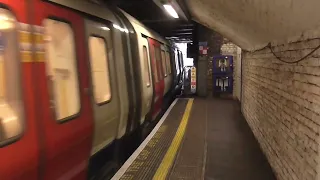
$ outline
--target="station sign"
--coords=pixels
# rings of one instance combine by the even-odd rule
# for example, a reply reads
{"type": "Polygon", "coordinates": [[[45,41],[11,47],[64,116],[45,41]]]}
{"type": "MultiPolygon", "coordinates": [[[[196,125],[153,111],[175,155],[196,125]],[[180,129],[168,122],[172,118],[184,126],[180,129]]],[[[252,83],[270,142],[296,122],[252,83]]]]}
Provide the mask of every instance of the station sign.
{"type": "Polygon", "coordinates": [[[202,55],[207,55],[208,53],[208,48],[209,50],[208,46],[208,42],[199,42],[199,53],[202,55]]]}
{"type": "Polygon", "coordinates": [[[193,67],[191,69],[191,93],[196,93],[196,69],[197,68],[193,67]]]}

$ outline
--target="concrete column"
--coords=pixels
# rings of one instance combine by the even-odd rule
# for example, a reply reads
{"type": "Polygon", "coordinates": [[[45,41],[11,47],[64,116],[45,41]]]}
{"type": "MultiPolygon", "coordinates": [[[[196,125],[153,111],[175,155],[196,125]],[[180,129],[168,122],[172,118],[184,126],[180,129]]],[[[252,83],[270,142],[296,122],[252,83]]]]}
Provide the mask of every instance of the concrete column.
{"type": "Polygon", "coordinates": [[[203,97],[207,96],[212,89],[212,72],[212,63],[209,63],[211,62],[214,55],[219,55],[220,53],[220,49],[223,42],[223,37],[218,33],[206,27],[201,25],[197,25],[196,31],[195,36],[196,34],[195,42],[197,50],[197,55],[194,62],[196,67],[197,67],[197,95],[203,97]],[[207,42],[208,51],[207,55],[203,55],[199,54],[199,46],[198,42],[207,42]]]}
{"type": "Polygon", "coordinates": [[[198,61],[197,64],[197,95],[201,97],[206,97],[208,95],[207,86],[207,80],[208,62],[208,57],[206,56],[200,56],[198,61]]]}

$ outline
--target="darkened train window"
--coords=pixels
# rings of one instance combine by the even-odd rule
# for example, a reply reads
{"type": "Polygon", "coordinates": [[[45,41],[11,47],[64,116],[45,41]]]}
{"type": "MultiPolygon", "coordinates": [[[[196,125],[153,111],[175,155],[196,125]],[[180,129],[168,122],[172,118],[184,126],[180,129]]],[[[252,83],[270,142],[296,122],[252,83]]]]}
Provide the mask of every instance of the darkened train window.
{"type": "Polygon", "coordinates": [[[167,71],[166,67],[167,69],[166,64],[166,60],[165,53],[162,49],[161,54],[161,58],[162,66],[164,74],[164,76],[167,76],[167,71]]]}
{"type": "Polygon", "coordinates": [[[46,19],[43,23],[45,28],[46,34],[48,40],[46,44],[46,69],[49,91],[50,98],[51,108],[54,112],[55,117],[57,121],[61,121],[66,120],[70,117],[79,113],[80,109],[80,103],[79,88],[78,75],[75,50],[75,45],[74,34],[69,24],[64,22],[51,19],[46,19]]]}
{"type": "Polygon", "coordinates": [[[4,9],[0,8],[0,72],[0,146],[5,145],[7,141],[13,140],[17,137],[22,134],[23,128],[24,113],[23,112],[23,103],[21,89],[21,81],[20,66],[18,46],[17,27],[17,22],[15,18],[9,10],[4,9]]]}
{"type": "MultiPolygon", "coordinates": [[[[158,75],[159,77],[158,72],[158,65],[157,60],[156,60],[155,61],[155,66],[157,66],[153,68],[153,73],[155,77],[155,81],[158,82],[159,82],[159,78],[158,75]]],[[[155,53],[155,59],[156,59],[157,59],[156,52],[156,48],[153,44],[153,48],[155,53]]]]}
{"type": "Polygon", "coordinates": [[[179,63],[181,67],[182,70],[184,67],[183,60],[183,56],[181,51],[179,51],[179,63]]]}
{"type": "Polygon", "coordinates": [[[144,57],[143,61],[144,65],[144,70],[146,85],[149,86],[150,86],[150,75],[149,64],[149,60],[148,56],[147,47],[145,46],[143,46],[143,57],[144,55],[143,59],[144,57]]]}
{"type": "Polygon", "coordinates": [[[96,103],[99,104],[109,101],[111,98],[110,78],[109,71],[109,66],[107,52],[107,48],[105,40],[103,38],[91,36],[90,38],[89,36],[89,49],[90,59],[91,71],[93,87],[94,97],[96,103]]]}
{"type": "Polygon", "coordinates": [[[159,73],[159,78],[160,80],[163,79],[162,66],[161,60],[161,56],[160,47],[155,47],[155,53],[157,69],[159,73]]]}
{"type": "Polygon", "coordinates": [[[171,68],[170,57],[169,52],[166,51],[166,59],[167,73],[170,74],[171,74],[171,68]]]}
{"type": "Polygon", "coordinates": [[[178,52],[176,50],[174,54],[175,56],[174,55],[175,61],[176,69],[177,73],[176,71],[177,75],[180,73],[180,68],[178,56],[178,52]]]}

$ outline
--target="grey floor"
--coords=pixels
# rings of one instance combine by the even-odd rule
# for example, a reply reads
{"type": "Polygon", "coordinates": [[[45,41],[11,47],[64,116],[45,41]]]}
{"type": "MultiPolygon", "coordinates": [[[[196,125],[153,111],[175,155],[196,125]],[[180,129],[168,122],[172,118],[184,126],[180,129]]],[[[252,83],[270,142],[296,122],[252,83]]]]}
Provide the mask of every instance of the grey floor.
{"type": "Polygon", "coordinates": [[[237,101],[209,98],[207,100],[207,151],[206,164],[205,179],[208,180],[272,180],[276,179],[269,164],[261,150],[251,130],[240,112],[240,105],[237,101]]]}

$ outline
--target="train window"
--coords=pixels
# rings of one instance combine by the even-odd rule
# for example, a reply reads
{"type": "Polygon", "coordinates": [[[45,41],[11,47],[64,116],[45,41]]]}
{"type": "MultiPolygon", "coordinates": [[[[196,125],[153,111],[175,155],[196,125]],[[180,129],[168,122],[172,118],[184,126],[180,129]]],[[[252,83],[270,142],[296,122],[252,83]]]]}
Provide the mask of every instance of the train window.
{"type": "Polygon", "coordinates": [[[57,121],[63,121],[68,119],[79,113],[80,109],[80,103],[79,88],[78,75],[75,50],[75,46],[74,35],[70,25],[64,22],[51,19],[45,19],[43,23],[45,28],[47,39],[45,48],[46,52],[46,70],[48,83],[51,108],[55,117],[57,121]]]}
{"type": "Polygon", "coordinates": [[[155,47],[156,64],[157,66],[158,75],[160,80],[163,78],[162,68],[160,67],[162,67],[161,60],[161,56],[160,47],[155,47]]]}
{"type": "Polygon", "coordinates": [[[90,38],[89,36],[89,49],[90,57],[91,71],[93,86],[94,94],[94,98],[96,103],[99,104],[109,101],[111,98],[110,80],[109,69],[107,52],[107,48],[105,40],[103,38],[91,36],[90,38]]]}
{"type": "Polygon", "coordinates": [[[4,145],[13,140],[22,134],[23,128],[23,121],[24,117],[23,108],[23,103],[21,89],[22,89],[21,85],[20,62],[18,58],[19,57],[17,32],[16,19],[9,10],[4,9],[0,8],[0,72],[0,146],[4,145]]]}
{"type": "Polygon", "coordinates": [[[181,51],[179,51],[179,63],[181,67],[182,70],[184,67],[183,60],[183,56],[181,51]]]}
{"type": "Polygon", "coordinates": [[[168,51],[164,52],[166,53],[166,59],[167,73],[170,74],[171,74],[171,69],[170,56],[168,51]]]}
{"type": "Polygon", "coordinates": [[[156,48],[153,44],[153,48],[155,53],[155,59],[156,57],[155,64],[155,69],[154,67],[153,71],[155,77],[155,81],[158,82],[159,82],[158,71],[158,66],[156,52],[156,48]]]}
{"type": "Polygon", "coordinates": [[[146,85],[149,86],[150,86],[150,75],[149,64],[149,60],[148,56],[147,47],[145,46],[143,46],[143,52],[144,58],[143,56],[144,60],[143,59],[144,63],[144,70],[146,85]]]}
{"type": "Polygon", "coordinates": [[[176,70],[177,72],[176,71],[177,75],[180,74],[180,67],[179,63],[178,54],[176,50],[174,54],[175,54],[175,60],[176,70]]]}
{"type": "Polygon", "coordinates": [[[164,76],[167,76],[167,71],[166,67],[167,69],[166,64],[166,60],[165,53],[162,49],[161,54],[161,58],[162,66],[164,74],[164,76]]]}

